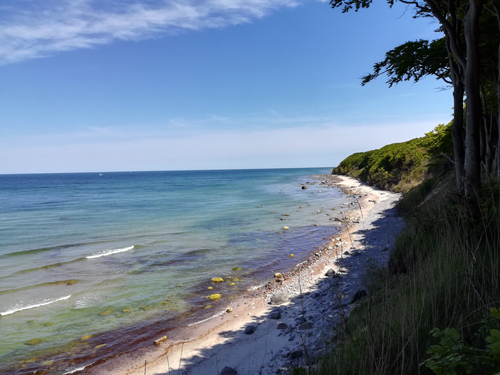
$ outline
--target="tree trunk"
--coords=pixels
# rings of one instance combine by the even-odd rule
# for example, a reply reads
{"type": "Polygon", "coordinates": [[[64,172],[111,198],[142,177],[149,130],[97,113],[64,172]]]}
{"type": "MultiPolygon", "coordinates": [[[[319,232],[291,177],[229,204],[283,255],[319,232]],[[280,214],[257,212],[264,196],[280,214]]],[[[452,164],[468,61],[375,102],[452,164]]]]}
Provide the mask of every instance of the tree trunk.
{"type": "Polygon", "coordinates": [[[463,192],[464,188],[463,178],[465,153],[463,139],[463,125],[464,127],[463,118],[463,104],[464,86],[462,82],[460,82],[456,85],[454,85],[454,118],[452,128],[452,136],[456,178],[457,188],[459,192],[463,192]]]}
{"type": "MultiPolygon", "coordinates": [[[[497,60],[498,58],[497,65],[497,72],[495,85],[498,105],[497,110],[497,115],[496,122],[497,120],[498,138],[496,148],[496,170],[498,179],[500,182],[500,41],[499,39],[498,51],[497,60]]],[[[497,2],[493,2],[493,10],[498,22],[498,30],[500,36],[500,6],[497,2]]]]}
{"type": "Polygon", "coordinates": [[[481,0],[470,0],[466,14],[464,23],[465,29],[465,37],[467,49],[467,60],[464,83],[467,95],[466,108],[466,128],[465,151],[464,178],[465,196],[472,196],[480,184],[480,138],[481,116],[481,103],[479,85],[479,69],[480,65],[479,46],[479,19],[483,5],[481,0]]]}

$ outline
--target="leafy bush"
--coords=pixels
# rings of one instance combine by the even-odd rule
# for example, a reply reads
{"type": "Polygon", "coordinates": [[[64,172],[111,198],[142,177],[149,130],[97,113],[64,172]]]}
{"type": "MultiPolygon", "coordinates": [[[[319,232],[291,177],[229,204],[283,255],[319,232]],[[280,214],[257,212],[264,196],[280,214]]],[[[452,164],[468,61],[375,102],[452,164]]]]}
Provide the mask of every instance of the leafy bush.
{"type": "Polygon", "coordinates": [[[485,336],[485,331],[490,334],[484,338],[486,343],[485,348],[479,348],[467,345],[458,331],[453,328],[447,328],[442,331],[438,328],[434,328],[431,332],[432,336],[439,339],[439,344],[431,346],[427,352],[431,356],[421,364],[430,369],[437,375],[450,375],[469,374],[480,371],[484,374],[500,375],[500,330],[498,329],[500,324],[500,311],[496,308],[492,307],[490,310],[490,319],[484,319],[477,333],[478,336],[485,336]]]}
{"type": "Polygon", "coordinates": [[[348,157],[333,169],[332,173],[352,176],[376,187],[402,192],[406,192],[418,185],[429,175],[429,171],[432,166],[442,163],[445,159],[442,155],[450,155],[452,151],[451,126],[452,122],[446,125],[441,124],[423,137],[400,143],[390,144],[379,149],[365,152],[356,153],[348,157]]]}

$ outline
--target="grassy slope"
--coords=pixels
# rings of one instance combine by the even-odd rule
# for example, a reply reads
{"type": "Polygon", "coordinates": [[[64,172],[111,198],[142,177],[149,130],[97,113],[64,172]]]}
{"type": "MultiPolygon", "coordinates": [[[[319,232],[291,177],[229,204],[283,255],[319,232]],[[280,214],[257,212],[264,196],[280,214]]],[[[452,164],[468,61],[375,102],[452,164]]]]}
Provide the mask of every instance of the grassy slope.
{"type": "MultiPolygon", "coordinates": [[[[426,350],[440,341],[429,332],[434,328],[454,327],[463,338],[464,345],[454,342],[437,357],[439,374],[447,374],[494,374],[500,370],[500,354],[496,358],[479,350],[491,350],[485,340],[490,328],[500,328],[500,319],[490,319],[488,314],[491,307],[500,307],[500,189],[497,181],[487,182],[474,201],[462,202],[454,191],[454,175],[449,171],[423,180],[418,187],[405,194],[399,205],[400,213],[407,218],[407,226],[396,242],[388,267],[373,267],[367,278],[369,294],[338,329],[333,352],[325,357],[317,374],[430,374],[435,373],[421,363],[430,357],[426,350]]],[[[388,146],[379,150],[352,155],[333,171],[359,177],[368,182],[375,182],[380,186],[399,189],[416,175],[411,171],[417,166],[425,176],[430,176],[426,166],[432,164],[430,154],[438,155],[439,149],[430,152],[425,148],[425,138],[388,146]],[[418,155],[418,160],[411,160],[412,155],[418,155]],[[394,154],[403,149],[403,155],[394,154]],[[383,172],[386,177],[378,178],[383,172]]]]}
{"type": "Polygon", "coordinates": [[[369,184],[380,188],[402,192],[407,192],[424,181],[429,175],[429,168],[437,162],[441,161],[440,154],[450,154],[452,150],[451,141],[451,123],[447,125],[439,125],[432,131],[428,133],[423,137],[400,143],[391,144],[376,150],[356,153],[346,158],[333,170],[333,174],[349,175],[369,184]]]}

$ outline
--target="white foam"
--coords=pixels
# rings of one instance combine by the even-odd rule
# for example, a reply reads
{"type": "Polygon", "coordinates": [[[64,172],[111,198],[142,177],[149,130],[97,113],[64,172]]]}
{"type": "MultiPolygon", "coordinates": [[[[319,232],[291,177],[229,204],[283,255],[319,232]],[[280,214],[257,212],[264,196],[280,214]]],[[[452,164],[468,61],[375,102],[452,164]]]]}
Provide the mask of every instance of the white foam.
{"type": "Polygon", "coordinates": [[[103,251],[86,257],[88,259],[98,258],[101,257],[119,253],[128,251],[134,249],[134,245],[129,247],[117,249],[107,249],[103,251]]]}
{"type": "Polygon", "coordinates": [[[53,300],[46,300],[42,302],[37,304],[19,307],[20,306],[16,306],[10,310],[3,312],[0,313],[3,316],[12,314],[21,311],[39,307],[47,305],[64,300],[68,299],[72,296],[70,295],[63,297],[53,300]]]}
{"type": "Polygon", "coordinates": [[[203,320],[199,321],[194,323],[188,324],[188,327],[202,323],[217,317],[223,315],[227,310],[227,308],[221,312],[203,320]]]}
{"type": "Polygon", "coordinates": [[[69,370],[62,375],[65,375],[74,373],[78,371],[82,371],[88,366],[84,366],[80,367],[69,370]]]}

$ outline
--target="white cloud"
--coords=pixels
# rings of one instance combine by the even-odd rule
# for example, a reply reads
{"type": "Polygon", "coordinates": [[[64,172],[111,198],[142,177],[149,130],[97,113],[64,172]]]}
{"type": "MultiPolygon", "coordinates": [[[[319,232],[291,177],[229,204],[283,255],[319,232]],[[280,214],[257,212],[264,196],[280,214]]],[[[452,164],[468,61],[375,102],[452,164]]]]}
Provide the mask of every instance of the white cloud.
{"type": "Polygon", "coordinates": [[[118,40],[139,40],[176,32],[212,28],[218,28],[250,22],[254,19],[263,17],[280,8],[295,7],[300,3],[296,0],[140,0],[134,1],[120,0],[45,0],[41,2],[37,0],[19,1],[15,6],[3,6],[0,18],[0,63],[6,64],[27,59],[47,56],[55,52],[94,47],[118,40]]]}

